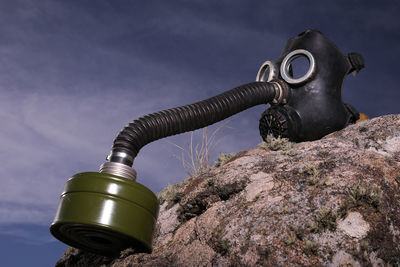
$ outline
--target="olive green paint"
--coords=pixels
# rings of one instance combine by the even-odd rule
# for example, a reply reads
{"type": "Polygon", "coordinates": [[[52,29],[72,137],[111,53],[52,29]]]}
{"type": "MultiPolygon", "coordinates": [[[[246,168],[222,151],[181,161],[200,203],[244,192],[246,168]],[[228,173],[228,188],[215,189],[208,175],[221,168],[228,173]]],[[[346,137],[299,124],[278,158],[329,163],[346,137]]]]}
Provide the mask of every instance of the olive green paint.
{"type": "Polygon", "coordinates": [[[75,175],[67,181],[62,192],[56,216],[50,228],[51,233],[59,240],[71,246],[104,255],[117,255],[121,250],[131,247],[138,251],[151,252],[152,238],[157,218],[159,207],[157,198],[153,192],[137,182],[106,173],[85,172],[75,175]]]}

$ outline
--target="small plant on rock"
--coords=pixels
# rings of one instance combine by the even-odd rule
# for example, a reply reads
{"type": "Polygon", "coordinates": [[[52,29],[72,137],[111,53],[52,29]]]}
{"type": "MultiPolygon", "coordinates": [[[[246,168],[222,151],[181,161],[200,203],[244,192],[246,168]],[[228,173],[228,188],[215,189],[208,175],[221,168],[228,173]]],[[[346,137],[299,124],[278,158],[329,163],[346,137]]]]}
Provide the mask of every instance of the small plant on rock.
{"type": "Polygon", "coordinates": [[[166,201],[174,204],[180,201],[180,200],[182,196],[182,191],[189,181],[189,179],[187,179],[182,182],[178,184],[175,184],[169,185],[160,192],[157,195],[160,204],[162,204],[166,201]]]}
{"type": "Polygon", "coordinates": [[[316,255],[318,252],[320,245],[320,244],[314,241],[308,240],[306,240],[305,245],[303,250],[305,253],[309,255],[310,254],[316,255]]]}
{"type": "Polygon", "coordinates": [[[271,134],[267,136],[266,141],[263,142],[258,145],[259,148],[267,150],[276,151],[281,150],[286,151],[292,149],[294,145],[294,143],[289,141],[289,139],[280,137],[276,138],[271,134]]]}
{"type": "Polygon", "coordinates": [[[214,166],[217,167],[219,167],[223,165],[233,158],[235,155],[235,153],[231,153],[227,154],[220,152],[220,153],[216,161],[215,162],[214,166]]]}
{"type": "Polygon", "coordinates": [[[380,194],[379,189],[373,187],[367,184],[366,185],[359,183],[350,187],[346,191],[346,197],[344,201],[339,210],[340,217],[345,217],[350,209],[362,206],[370,206],[376,209],[379,207],[380,201],[380,194]]]}
{"type": "Polygon", "coordinates": [[[364,203],[372,206],[376,208],[379,206],[380,194],[378,190],[377,189],[367,185],[357,184],[349,189],[348,192],[349,199],[354,205],[355,206],[359,206],[363,204],[364,203]]]}
{"type": "Polygon", "coordinates": [[[328,229],[332,231],[335,231],[337,226],[337,221],[336,223],[337,218],[337,214],[333,210],[325,208],[322,208],[318,213],[315,220],[317,225],[318,232],[322,232],[323,230],[328,229]]]}
{"type": "Polygon", "coordinates": [[[286,245],[291,245],[295,243],[297,239],[297,237],[295,233],[291,232],[288,236],[286,240],[285,241],[286,245]]]}
{"type": "Polygon", "coordinates": [[[307,177],[307,182],[311,185],[315,185],[319,182],[320,178],[319,176],[320,176],[319,170],[317,168],[314,164],[310,163],[299,172],[302,173],[306,175],[307,177]]]}

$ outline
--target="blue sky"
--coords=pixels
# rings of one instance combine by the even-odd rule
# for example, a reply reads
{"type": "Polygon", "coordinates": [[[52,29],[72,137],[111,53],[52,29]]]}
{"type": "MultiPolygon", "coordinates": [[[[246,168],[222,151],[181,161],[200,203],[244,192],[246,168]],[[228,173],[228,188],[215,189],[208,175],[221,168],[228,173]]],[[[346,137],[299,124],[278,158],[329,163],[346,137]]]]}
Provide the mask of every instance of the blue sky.
{"type": "MultiPolygon", "coordinates": [[[[115,0],[111,1],[1,0],[0,5],[0,135],[0,157],[2,164],[0,171],[0,245],[3,266],[52,266],[67,247],[49,234],[48,227],[52,221],[63,185],[72,174],[85,171],[96,171],[108,153],[114,137],[124,125],[137,117],[160,110],[191,103],[210,97],[237,86],[254,80],[259,67],[264,61],[277,59],[288,39],[307,29],[318,29],[336,43],[343,53],[361,52],[366,60],[366,68],[356,77],[350,76],[344,81],[343,99],[371,117],[400,112],[398,77],[400,26],[398,1],[240,1],[234,0],[204,1],[141,1],[115,0]]],[[[135,162],[139,182],[157,192],[169,184],[179,182],[187,176],[182,164],[172,155],[181,153],[170,141],[186,148],[191,134],[183,134],[152,143],[142,149],[135,162]]],[[[258,118],[265,108],[259,105],[210,128],[226,125],[217,138],[225,137],[216,150],[228,153],[253,148],[261,141],[258,132],[258,118]]]]}

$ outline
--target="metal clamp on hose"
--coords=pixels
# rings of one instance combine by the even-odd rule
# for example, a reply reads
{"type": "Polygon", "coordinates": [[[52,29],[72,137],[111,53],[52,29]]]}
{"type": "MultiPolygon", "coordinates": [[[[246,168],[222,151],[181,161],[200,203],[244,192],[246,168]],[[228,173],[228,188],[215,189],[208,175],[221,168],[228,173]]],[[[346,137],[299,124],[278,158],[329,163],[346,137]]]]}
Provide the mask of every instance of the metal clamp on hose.
{"type": "Polygon", "coordinates": [[[275,80],[270,82],[274,87],[276,92],[274,99],[272,101],[273,104],[286,104],[288,100],[290,92],[290,88],[288,86],[284,81],[280,80],[275,80]]]}
{"type": "MultiPolygon", "coordinates": [[[[279,70],[275,63],[271,61],[265,61],[260,67],[256,77],[256,82],[268,82],[273,85],[273,86],[275,90],[275,96],[273,100],[271,102],[274,104],[286,104],[288,99],[290,90],[287,84],[278,78],[279,74],[279,70]]],[[[268,102],[270,101],[268,98],[268,102]]]]}
{"type": "Polygon", "coordinates": [[[107,156],[106,160],[112,162],[119,162],[129,166],[132,166],[134,159],[131,155],[125,152],[121,152],[111,151],[109,155],[107,156]]]}

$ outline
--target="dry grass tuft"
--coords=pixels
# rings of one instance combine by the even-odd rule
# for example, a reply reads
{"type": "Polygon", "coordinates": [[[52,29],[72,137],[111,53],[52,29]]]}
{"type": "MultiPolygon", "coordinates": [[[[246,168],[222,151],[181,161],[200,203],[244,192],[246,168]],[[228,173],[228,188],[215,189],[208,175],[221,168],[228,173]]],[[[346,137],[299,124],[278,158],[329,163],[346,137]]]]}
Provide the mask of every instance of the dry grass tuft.
{"type": "Polygon", "coordinates": [[[188,173],[190,177],[197,177],[210,169],[215,164],[211,160],[211,156],[214,151],[218,145],[226,136],[224,136],[221,138],[217,139],[217,134],[222,128],[227,128],[226,124],[222,124],[221,126],[217,127],[210,135],[207,127],[202,129],[201,139],[198,144],[194,144],[194,132],[191,132],[190,140],[189,141],[189,145],[187,149],[174,143],[167,141],[169,143],[173,145],[178,148],[181,152],[181,156],[174,155],[174,157],[181,161],[182,165],[188,173]]]}

